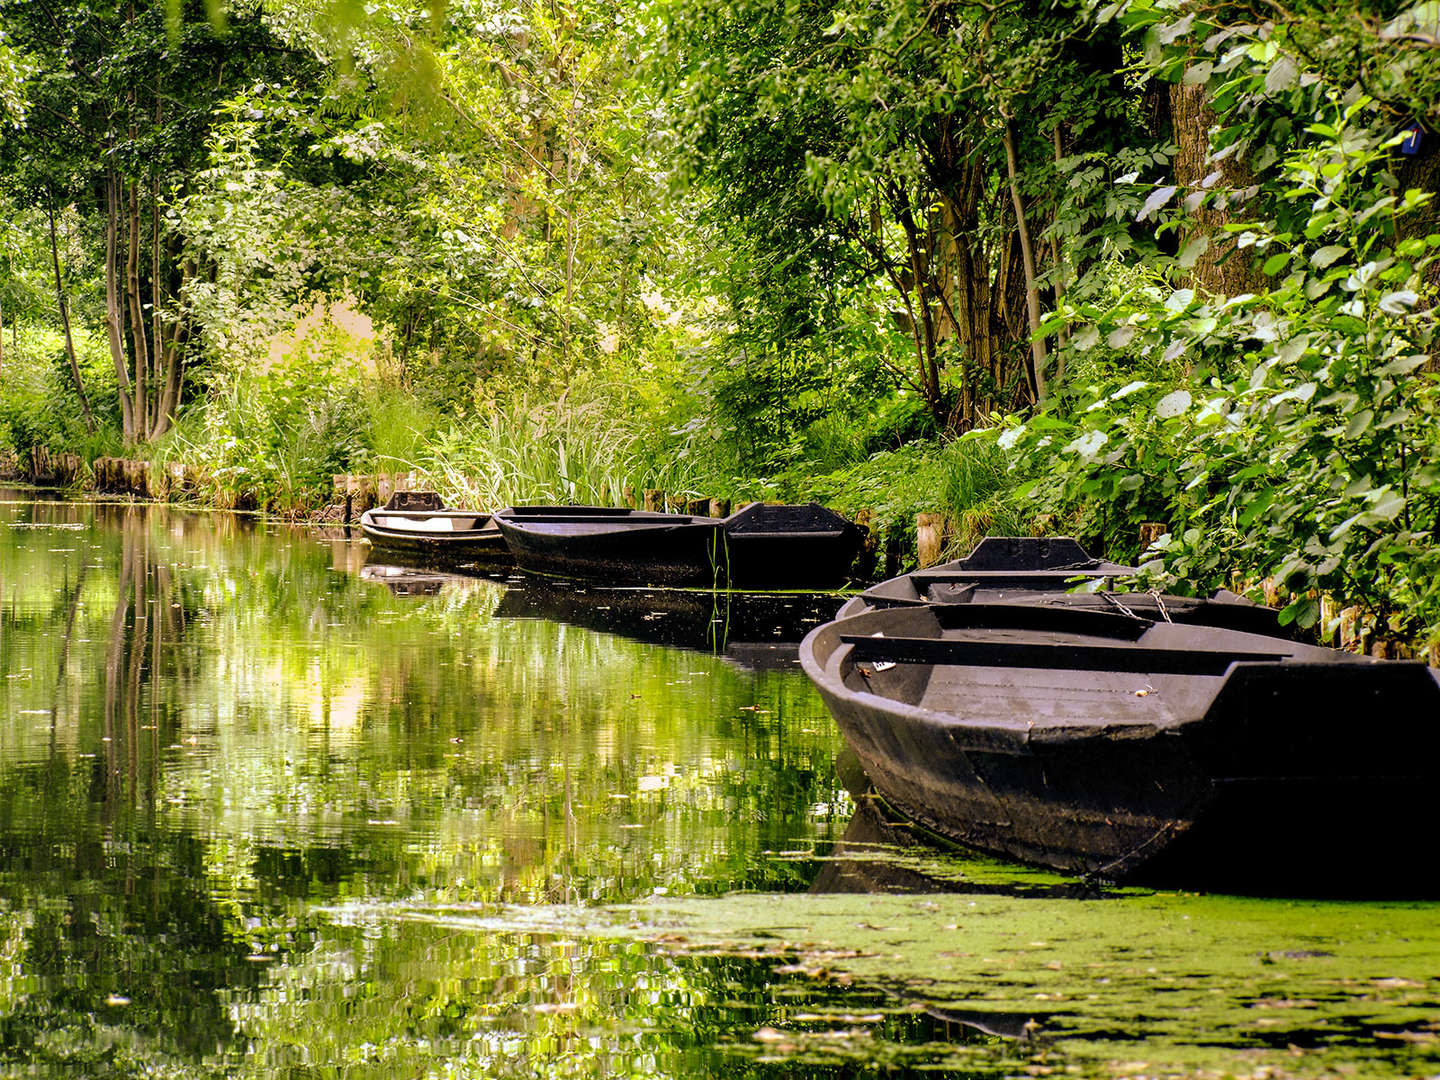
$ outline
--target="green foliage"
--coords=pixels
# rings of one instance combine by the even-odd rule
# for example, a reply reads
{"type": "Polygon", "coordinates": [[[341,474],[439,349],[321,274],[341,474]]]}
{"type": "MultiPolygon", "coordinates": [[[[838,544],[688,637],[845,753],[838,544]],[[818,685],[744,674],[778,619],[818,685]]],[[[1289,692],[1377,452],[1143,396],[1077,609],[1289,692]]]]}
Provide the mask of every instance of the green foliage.
{"type": "Polygon", "coordinates": [[[660,488],[672,494],[696,494],[702,456],[696,449],[700,431],[659,432],[627,406],[634,396],[626,385],[586,380],[574,385],[560,404],[518,393],[482,406],[474,416],[451,424],[440,432],[419,464],[441,490],[466,504],[489,508],[524,502],[618,503],[627,487],[640,495],[646,487],[660,488]]]}
{"type": "Polygon", "coordinates": [[[1166,585],[1205,589],[1228,583],[1230,571],[1273,577],[1292,593],[1284,616],[1308,627],[1318,619],[1317,590],[1362,603],[1402,636],[1440,636],[1440,473],[1432,467],[1440,437],[1436,376],[1427,370],[1438,327],[1427,273],[1440,254],[1440,233],[1407,236],[1407,218],[1424,209],[1432,195],[1398,187],[1388,161],[1395,140],[1371,127],[1369,100],[1323,103],[1250,209],[1256,218],[1229,226],[1242,248],[1260,252],[1271,287],[1259,295],[1211,298],[1186,290],[1151,284],[1128,292],[1109,308],[1080,308],[1076,345],[1149,360],[1145,377],[1118,375],[1078,390],[1074,410],[1042,416],[1001,436],[999,442],[1047,465],[1032,493],[1050,505],[1082,507],[1121,551],[1140,520],[1163,520],[1172,526],[1150,569],[1166,585]]]}
{"type": "Polygon", "coordinates": [[[188,461],[201,467],[222,503],[231,505],[262,504],[281,513],[294,513],[329,500],[334,474],[345,472],[362,457],[363,432],[356,420],[365,413],[361,376],[349,353],[354,341],[330,326],[306,339],[266,371],[242,371],[216,382],[205,402],[205,410],[175,433],[172,443],[188,461]]]}
{"type": "MultiPolygon", "coordinates": [[[[93,457],[90,437],[85,430],[73,380],[65,357],[63,339],[58,331],[48,326],[28,322],[5,328],[3,376],[0,380],[0,447],[24,452],[33,445],[44,445],[57,452],[74,451],[93,457]]],[[[83,377],[89,387],[102,385],[108,376],[113,379],[104,342],[82,332],[76,335],[76,346],[83,377]]],[[[97,446],[109,445],[108,429],[99,435],[97,446]]],[[[110,416],[112,424],[118,417],[110,416]]]]}
{"type": "Polygon", "coordinates": [[[943,513],[951,523],[946,551],[953,556],[965,555],[986,535],[1030,535],[1034,524],[1034,512],[1014,498],[1014,481],[1005,455],[985,432],[977,432],[957,439],[945,441],[912,442],[896,450],[882,451],[855,465],[798,484],[785,494],[794,498],[813,498],[851,515],[863,510],[872,511],[872,527],[899,538],[903,556],[913,557],[915,520],[918,513],[943,513]]]}

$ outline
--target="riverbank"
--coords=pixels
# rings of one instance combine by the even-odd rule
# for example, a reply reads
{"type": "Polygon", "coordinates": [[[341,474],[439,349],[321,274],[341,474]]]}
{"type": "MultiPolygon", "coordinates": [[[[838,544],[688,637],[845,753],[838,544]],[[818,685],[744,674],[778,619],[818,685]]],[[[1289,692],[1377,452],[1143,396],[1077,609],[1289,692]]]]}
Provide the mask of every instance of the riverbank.
{"type": "MultiPolygon", "coordinates": [[[[1103,537],[1082,535],[1083,515],[1020,511],[1013,489],[998,483],[1004,470],[992,470],[987,482],[976,482],[985,445],[974,439],[969,454],[943,448],[926,458],[915,450],[876,457],[900,457],[909,468],[888,490],[874,459],[863,465],[806,481],[790,478],[784,487],[790,500],[814,498],[849,516],[867,529],[867,539],[852,571],[854,581],[874,581],[965,555],[986,535],[1080,535],[1092,552],[1137,564],[1146,551],[1168,539],[1164,522],[1141,522],[1128,548],[1114,555],[1103,537]],[[942,493],[927,509],[915,510],[917,492],[928,489],[942,493]],[[870,505],[857,505],[871,495],[870,505]]],[[[38,445],[23,457],[11,454],[0,460],[0,477],[67,491],[253,513],[293,522],[335,526],[356,525],[365,511],[386,502],[396,490],[437,490],[449,507],[487,511],[497,508],[483,493],[494,483],[483,477],[421,471],[334,474],[327,496],[281,506],[273,494],[238,486],[189,462],[99,457],[88,463],[76,452],[54,453],[38,445]]],[[[1319,615],[1306,640],[1385,659],[1420,659],[1440,668],[1440,643],[1397,634],[1373,612],[1340,596],[1312,591],[1319,615]]],[[[724,517],[737,502],[730,498],[697,493],[601,483],[594,504],[724,517]]],[[[1226,586],[1269,606],[1282,608],[1292,598],[1273,576],[1235,570],[1226,586]]],[[[544,493],[532,501],[562,501],[544,493]]]]}

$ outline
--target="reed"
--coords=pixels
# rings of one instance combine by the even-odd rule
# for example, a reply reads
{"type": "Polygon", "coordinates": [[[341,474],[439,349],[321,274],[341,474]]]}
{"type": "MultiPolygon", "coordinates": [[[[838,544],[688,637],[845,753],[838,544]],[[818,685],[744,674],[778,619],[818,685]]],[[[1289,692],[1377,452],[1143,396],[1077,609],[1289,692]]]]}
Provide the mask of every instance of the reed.
{"type": "Polygon", "coordinates": [[[571,394],[559,402],[541,401],[522,394],[488,405],[476,418],[452,424],[413,465],[449,497],[465,499],[481,508],[521,503],[615,503],[626,488],[664,487],[675,492],[696,488],[695,471],[677,451],[673,434],[658,431],[618,407],[626,396],[613,388],[597,387],[583,398],[571,394]]]}

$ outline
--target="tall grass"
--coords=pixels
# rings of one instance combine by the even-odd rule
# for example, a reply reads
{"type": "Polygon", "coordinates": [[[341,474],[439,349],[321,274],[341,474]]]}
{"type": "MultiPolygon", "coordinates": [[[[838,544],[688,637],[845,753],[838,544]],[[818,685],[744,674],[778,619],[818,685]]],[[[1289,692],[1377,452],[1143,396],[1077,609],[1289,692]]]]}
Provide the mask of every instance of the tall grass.
{"type": "Polygon", "coordinates": [[[627,397],[622,386],[595,386],[582,395],[571,393],[556,403],[520,393],[487,405],[475,417],[452,424],[421,457],[420,469],[445,496],[482,508],[522,503],[618,503],[628,487],[638,494],[648,487],[686,494],[695,488],[699,472],[686,448],[683,433],[663,431],[623,407],[627,397]]]}

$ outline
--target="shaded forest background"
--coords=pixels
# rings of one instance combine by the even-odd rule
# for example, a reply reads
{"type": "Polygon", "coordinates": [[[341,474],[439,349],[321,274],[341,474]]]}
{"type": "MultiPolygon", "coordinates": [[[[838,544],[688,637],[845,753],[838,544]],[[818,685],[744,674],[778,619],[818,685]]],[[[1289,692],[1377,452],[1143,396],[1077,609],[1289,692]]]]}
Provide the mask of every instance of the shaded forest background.
{"type": "Polygon", "coordinates": [[[1440,3],[1041,2],[668,0],[484,3],[4,0],[0,5],[0,444],[198,464],[217,503],[250,493],[275,512],[298,513],[326,499],[334,472],[419,470],[444,492],[488,502],[613,499],[627,485],[741,498],[816,498],[893,523],[933,509],[951,514],[959,547],[988,532],[1066,531],[1120,557],[1144,557],[1152,583],[1186,591],[1272,577],[1295,621],[1318,623],[1322,592],[1365,607],[1381,635],[1440,640],[1440,461],[1437,457],[1435,303],[1440,277],[1440,3]],[[1170,530],[1142,554],[1138,525],[1149,520],[1170,530]]]}

